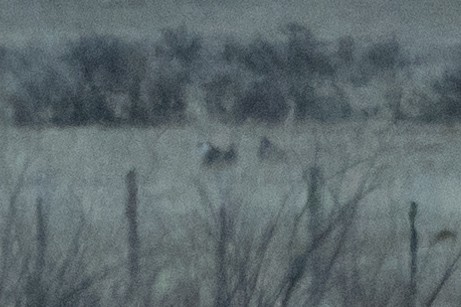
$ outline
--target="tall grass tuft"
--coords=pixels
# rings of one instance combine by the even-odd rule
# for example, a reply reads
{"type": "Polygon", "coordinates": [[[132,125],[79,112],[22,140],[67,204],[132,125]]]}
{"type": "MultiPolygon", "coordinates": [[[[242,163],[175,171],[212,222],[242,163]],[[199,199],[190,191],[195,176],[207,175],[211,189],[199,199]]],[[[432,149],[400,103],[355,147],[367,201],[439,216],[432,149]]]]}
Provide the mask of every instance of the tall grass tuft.
{"type": "Polygon", "coordinates": [[[38,198],[36,204],[36,241],[37,245],[36,266],[36,270],[37,274],[41,276],[44,270],[45,266],[46,253],[47,245],[47,227],[48,229],[47,221],[47,217],[43,209],[43,200],[40,198],[38,198]]]}
{"type": "Polygon", "coordinates": [[[24,185],[25,177],[30,161],[27,161],[23,168],[15,185],[10,195],[6,217],[4,219],[5,223],[2,230],[0,264],[0,303],[5,295],[5,291],[8,283],[12,268],[11,264],[13,256],[13,252],[14,234],[17,221],[17,201],[24,185]]]}
{"type": "Polygon", "coordinates": [[[226,252],[227,246],[231,238],[230,237],[231,233],[229,228],[231,227],[228,214],[226,214],[226,210],[225,206],[221,206],[219,210],[219,216],[218,233],[217,244],[215,253],[217,266],[216,274],[217,288],[215,307],[224,307],[230,305],[229,298],[228,290],[229,284],[228,286],[227,268],[229,264],[227,262],[226,252]]]}
{"type": "Polygon", "coordinates": [[[138,283],[140,267],[140,242],[138,230],[138,223],[137,214],[138,200],[137,198],[138,188],[136,180],[136,169],[131,169],[126,176],[126,186],[128,195],[125,212],[128,224],[128,267],[130,278],[127,294],[127,300],[134,296],[136,287],[138,283]]]}
{"type": "Polygon", "coordinates": [[[418,205],[414,202],[411,202],[409,214],[410,228],[411,226],[410,235],[410,255],[411,259],[410,276],[409,301],[409,307],[416,306],[417,292],[417,282],[416,280],[417,268],[418,238],[415,223],[417,212],[418,205]]]}
{"type": "Polygon", "coordinates": [[[46,306],[47,298],[47,293],[45,287],[44,275],[46,263],[46,254],[48,242],[47,233],[47,217],[43,209],[43,200],[39,197],[36,202],[36,245],[35,264],[34,271],[29,276],[26,287],[25,293],[28,306],[46,306]]]}
{"type": "MultiPolygon", "coordinates": [[[[298,242],[293,241],[300,229],[303,230],[301,222],[305,215],[307,214],[308,225],[307,229],[307,235],[315,239],[321,236],[322,219],[321,221],[322,203],[321,196],[322,182],[321,169],[316,166],[304,171],[303,178],[307,185],[307,189],[308,193],[306,202],[301,212],[296,217],[293,226],[292,238],[290,241],[290,249],[292,252],[296,249],[294,245],[298,242]]],[[[308,266],[310,267],[310,271],[316,287],[313,291],[315,298],[312,300],[316,302],[321,300],[320,290],[324,284],[318,284],[320,280],[324,280],[320,263],[322,255],[306,245],[305,249],[296,255],[291,255],[289,262],[289,269],[286,276],[286,287],[283,294],[281,302],[281,306],[288,306],[294,292],[308,271],[308,266]]]]}

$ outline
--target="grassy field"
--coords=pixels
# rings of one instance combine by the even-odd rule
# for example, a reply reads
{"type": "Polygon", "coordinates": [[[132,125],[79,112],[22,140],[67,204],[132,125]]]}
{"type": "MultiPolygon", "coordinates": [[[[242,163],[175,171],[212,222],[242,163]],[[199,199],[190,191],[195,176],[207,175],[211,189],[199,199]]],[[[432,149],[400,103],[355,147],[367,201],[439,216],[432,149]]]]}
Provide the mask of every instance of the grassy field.
{"type": "Polygon", "coordinates": [[[457,277],[461,248],[459,243],[461,167],[458,157],[461,147],[461,107],[461,70],[456,22],[459,8],[430,2],[396,1],[368,3],[358,0],[340,3],[311,0],[285,4],[278,1],[219,1],[199,0],[162,3],[141,0],[59,1],[37,1],[32,4],[0,2],[0,306],[284,306],[459,306],[461,279],[457,277]],[[232,165],[207,167],[202,153],[204,141],[229,152],[232,165]],[[270,143],[271,152],[259,155],[261,145],[270,143]]]}
{"type": "MultiPolygon", "coordinates": [[[[333,269],[320,292],[324,293],[319,302],[332,306],[353,304],[357,306],[386,302],[390,306],[400,305],[406,296],[406,286],[409,273],[409,235],[408,212],[410,200],[419,204],[416,223],[419,241],[419,285],[421,302],[426,302],[458,251],[456,237],[461,218],[457,203],[460,167],[458,157],[460,127],[402,124],[391,126],[383,122],[355,122],[329,125],[317,123],[270,128],[248,124],[240,127],[228,127],[211,123],[172,128],[146,129],[107,129],[98,127],[36,130],[5,128],[2,133],[2,203],[9,204],[16,188],[15,232],[24,246],[33,246],[36,220],[36,200],[40,198],[47,216],[47,265],[64,258],[83,218],[86,226],[77,246],[85,249],[84,268],[90,271],[113,265],[121,271],[92,286],[90,290],[100,296],[99,305],[108,306],[114,303],[114,292],[129,277],[121,265],[130,254],[126,238],[130,228],[126,220],[127,194],[125,176],[132,169],[136,169],[138,190],[137,221],[143,279],[152,272],[159,272],[150,288],[143,288],[142,293],[153,292],[152,305],[179,306],[187,304],[187,291],[198,295],[192,305],[216,305],[215,283],[216,247],[209,233],[220,229],[219,214],[225,212],[233,223],[232,242],[228,256],[237,262],[226,262],[229,268],[242,267],[240,249],[250,240],[254,244],[263,238],[277,213],[282,208],[267,256],[261,260],[265,269],[248,304],[254,306],[268,303],[258,302],[256,293],[276,294],[277,283],[293,263],[288,260],[310,240],[311,223],[318,223],[319,230],[335,224],[328,219],[340,216],[348,226],[335,228],[320,250],[320,258],[335,254],[333,269]],[[223,148],[235,142],[238,152],[238,163],[232,167],[216,170],[204,169],[196,144],[207,140],[223,148]],[[312,181],[302,175],[313,167],[319,167],[323,178],[319,187],[321,209],[317,220],[307,219],[307,238],[300,225],[294,244],[292,228],[312,195],[312,181]],[[266,136],[286,153],[284,160],[260,161],[256,155],[261,136],[266,136]],[[352,201],[356,204],[352,215],[336,215],[352,201]]],[[[302,289],[313,289],[315,268],[299,279],[287,305],[305,304],[302,289]]],[[[435,302],[437,306],[449,306],[458,299],[451,288],[459,282],[450,278],[435,302]]],[[[3,216],[11,215],[11,206],[2,206],[3,216]]],[[[248,263],[258,260],[258,254],[250,254],[248,263]]],[[[234,299],[228,306],[246,305],[234,299]]],[[[88,298],[86,294],[79,298],[83,307],[88,298]]],[[[29,247],[32,256],[38,248],[29,247]]],[[[272,303],[284,305],[283,300],[272,303]]]]}

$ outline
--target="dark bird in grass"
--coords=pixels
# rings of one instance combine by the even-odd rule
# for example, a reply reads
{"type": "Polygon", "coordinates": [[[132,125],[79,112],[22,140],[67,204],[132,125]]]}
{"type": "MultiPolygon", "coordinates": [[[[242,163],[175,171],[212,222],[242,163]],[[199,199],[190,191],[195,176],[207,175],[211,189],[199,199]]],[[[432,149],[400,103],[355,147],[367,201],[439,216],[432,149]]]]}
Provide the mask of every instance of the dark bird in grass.
{"type": "Polygon", "coordinates": [[[439,231],[434,237],[430,245],[432,246],[438,243],[440,243],[449,240],[456,240],[457,236],[456,232],[446,229],[439,231]]]}
{"type": "Polygon", "coordinates": [[[222,166],[220,167],[227,166],[234,164],[237,160],[237,152],[234,144],[231,144],[229,148],[226,150],[221,149],[213,145],[208,142],[198,144],[199,151],[202,159],[202,164],[207,167],[222,166]]]}

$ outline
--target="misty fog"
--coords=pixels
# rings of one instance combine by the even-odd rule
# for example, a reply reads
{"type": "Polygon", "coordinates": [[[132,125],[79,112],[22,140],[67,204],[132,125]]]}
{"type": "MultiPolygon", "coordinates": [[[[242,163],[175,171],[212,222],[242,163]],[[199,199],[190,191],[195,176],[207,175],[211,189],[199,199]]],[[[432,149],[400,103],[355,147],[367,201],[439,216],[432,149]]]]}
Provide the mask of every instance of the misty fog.
{"type": "Polygon", "coordinates": [[[461,1],[276,0],[189,0],[158,1],[148,0],[49,0],[27,1],[0,0],[0,289],[0,306],[458,306],[461,299],[458,265],[461,257],[460,230],[461,164],[458,159],[461,148],[461,1]]]}

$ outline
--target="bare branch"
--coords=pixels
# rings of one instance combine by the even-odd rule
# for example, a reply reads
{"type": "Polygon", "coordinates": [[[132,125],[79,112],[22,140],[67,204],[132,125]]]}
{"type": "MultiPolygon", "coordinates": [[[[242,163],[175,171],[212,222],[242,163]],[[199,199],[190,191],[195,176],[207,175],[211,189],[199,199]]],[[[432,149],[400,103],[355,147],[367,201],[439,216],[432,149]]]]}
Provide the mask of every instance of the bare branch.
{"type": "Polygon", "coordinates": [[[456,265],[461,257],[461,250],[446,270],[442,278],[437,286],[431,294],[427,300],[425,305],[428,307],[432,306],[434,302],[435,301],[445,285],[452,275],[456,270],[456,265]]]}

